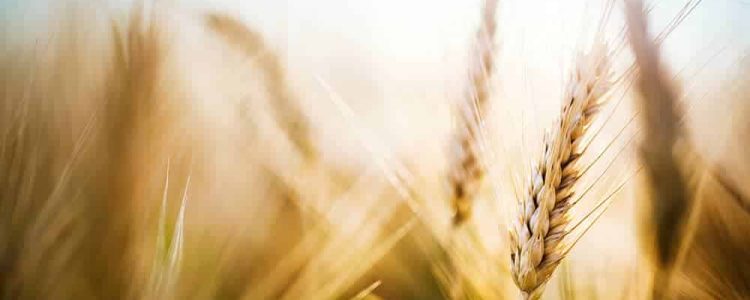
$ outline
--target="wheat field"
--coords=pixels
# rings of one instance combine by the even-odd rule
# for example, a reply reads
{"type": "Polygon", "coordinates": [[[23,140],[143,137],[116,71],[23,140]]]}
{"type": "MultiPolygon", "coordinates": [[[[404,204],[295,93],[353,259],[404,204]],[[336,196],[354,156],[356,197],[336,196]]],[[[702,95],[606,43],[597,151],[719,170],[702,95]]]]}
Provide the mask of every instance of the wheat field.
{"type": "Polygon", "coordinates": [[[750,291],[750,185],[750,120],[750,3],[743,0],[569,0],[373,1],[151,0],[0,0],[0,299],[749,299],[750,291]]]}

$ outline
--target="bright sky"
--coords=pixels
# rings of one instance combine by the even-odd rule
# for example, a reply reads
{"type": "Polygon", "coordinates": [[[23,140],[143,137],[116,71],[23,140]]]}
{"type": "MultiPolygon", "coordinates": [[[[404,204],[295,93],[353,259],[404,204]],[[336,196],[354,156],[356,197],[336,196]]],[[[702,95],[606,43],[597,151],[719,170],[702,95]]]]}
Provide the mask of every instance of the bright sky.
{"type": "MultiPolygon", "coordinates": [[[[319,85],[318,78],[326,82],[362,116],[361,122],[382,129],[381,135],[391,143],[409,148],[427,141],[437,133],[449,130],[441,118],[448,117],[449,109],[435,104],[431,99],[458,98],[461,92],[468,49],[478,20],[480,1],[430,0],[321,0],[317,1],[299,0],[276,1],[260,0],[176,0],[188,15],[207,10],[224,11],[240,17],[265,35],[269,42],[286,55],[292,80],[302,88],[307,100],[314,104],[330,96],[319,85]],[[414,122],[413,112],[421,113],[435,124],[414,122]],[[404,136],[404,126],[414,129],[413,135],[404,136]]],[[[557,112],[557,103],[565,74],[579,45],[591,42],[590,35],[602,13],[603,0],[548,1],[544,0],[500,0],[500,22],[501,60],[499,74],[504,98],[536,105],[527,113],[550,118],[557,112]]],[[[746,0],[712,0],[702,2],[668,39],[663,48],[664,56],[675,71],[685,69],[688,82],[700,82],[699,89],[715,86],[733,70],[750,45],[750,3],[746,0]]],[[[43,31],[50,12],[61,6],[57,0],[0,0],[2,28],[5,32],[24,33],[12,35],[14,39],[30,41],[33,32],[43,31]]],[[[688,0],[657,1],[651,13],[652,31],[662,30],[688,0]]],[[[607,31],[611,41],[622,25],[622,2],[618,0],[607,31]]],[[[122,9],[130,7],[131,0],[101,0],[102,5],[122,9]]],[[[92,8],[90,1],[79,1],[92,8]]],[[[341,120],[323,120],[332,124],[341,120]]]]}

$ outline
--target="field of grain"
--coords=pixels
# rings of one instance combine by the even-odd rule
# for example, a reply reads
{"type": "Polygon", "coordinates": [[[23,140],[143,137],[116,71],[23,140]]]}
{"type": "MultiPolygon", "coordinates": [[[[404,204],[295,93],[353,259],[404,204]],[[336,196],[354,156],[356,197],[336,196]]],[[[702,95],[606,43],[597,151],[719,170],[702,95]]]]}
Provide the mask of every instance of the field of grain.
{"type": "Polygon", "coordinates": [[[745,0],[571,0],[371,1],[155,0],[0,0],[0,299],[746,299],[750,297],[750,188],[750,117],[750,5],[745,0]]]}

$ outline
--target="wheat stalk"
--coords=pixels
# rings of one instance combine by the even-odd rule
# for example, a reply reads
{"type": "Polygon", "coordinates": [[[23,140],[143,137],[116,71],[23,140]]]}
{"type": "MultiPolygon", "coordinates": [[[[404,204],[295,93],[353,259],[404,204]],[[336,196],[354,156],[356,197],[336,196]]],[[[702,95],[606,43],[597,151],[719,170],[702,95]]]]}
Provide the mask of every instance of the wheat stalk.
{"type": "Polygon", "coordinates": [[[495,12],[497,5],[497,0],[486,0],[484,4],[482,18],[475,42],[475,51],[477,55],[473,56],[469,72],[470,84],[460,105],[460,123],[456,131],[454,139],[455,150],[449,176],[452,189],[452,201],[454,208],[454,224],[461,224],[470,217],[473,204],[481,185],[482,180],[486,171],[481,161],[479,140],[481,121],[490,96],[489,81],[494,69],[494,38],[496,30],[495,12]]]}
{"type": "Polygon", "coordinates": [[[575,72],[571,77],[565,94],[561,116],[558,126],[546,137],[543,157],[532,172],[530,189],[527,196],[519,202],[518,217],[514,220],[510,234],[512,273],[515,282],[525,298],[536,298],[540,296],[543,286],[567,252],[561,243],[568,233],[566,227],[569,222],[568,210],[575,204],[572,198],[576,183],[581,174],[578,161],[584,150],[582,143],[585,134],[594,116],[601,106],[604,94],[611,88],[609,65],[607,57],[606,46],[602,43],[596,43],[591,52],[579,57],[575,72]]]}

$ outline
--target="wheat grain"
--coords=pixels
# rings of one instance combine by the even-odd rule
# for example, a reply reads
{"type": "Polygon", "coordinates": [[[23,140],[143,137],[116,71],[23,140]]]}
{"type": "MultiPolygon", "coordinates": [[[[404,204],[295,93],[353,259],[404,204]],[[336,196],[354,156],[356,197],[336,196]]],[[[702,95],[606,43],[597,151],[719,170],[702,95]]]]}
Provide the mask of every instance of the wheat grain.
{"type": "Polygon", "coordinates": [[[542,288],[564,256],[566,252],[561,243],[567,234],[566,227],[569,221],[568,210],[575,204],[572,200],[575,185],[581,173],[578,162],[583,152],[582,139],[594,116],[601,106],[604,94],[611,88],[609,64],[604,43],[596,43],[590,53],[579,57],[575,71],[571,77],[565,94],[561,117],[558,126],[546,136],[543,157],[532,172],[530,188],[527,197],[519,202],[518,218],[514,219],[511,233],[511,252],[512,274],[515,282],[525,298],[536,298],[540,296],[542,288]]]}

